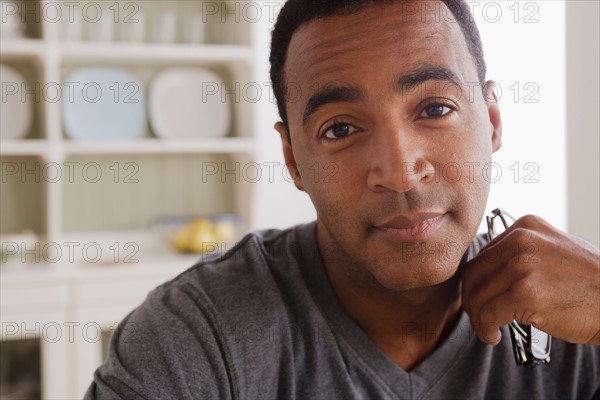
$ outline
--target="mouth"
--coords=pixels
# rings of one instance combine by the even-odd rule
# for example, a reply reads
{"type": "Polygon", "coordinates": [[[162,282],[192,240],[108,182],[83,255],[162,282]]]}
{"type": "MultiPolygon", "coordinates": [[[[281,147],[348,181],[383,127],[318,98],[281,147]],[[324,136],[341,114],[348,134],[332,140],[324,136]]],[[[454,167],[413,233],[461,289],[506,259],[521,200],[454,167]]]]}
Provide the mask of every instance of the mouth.
{"type": "Polygon", "coordinates": [[[447,213],[435,212],[428,212],[409,215],[400,215],[382,224],[373,227],[375,232],[381,235],[396,242],[418,242],[425,241],[431,238],[434,234],[445,222],[447,213]]]}

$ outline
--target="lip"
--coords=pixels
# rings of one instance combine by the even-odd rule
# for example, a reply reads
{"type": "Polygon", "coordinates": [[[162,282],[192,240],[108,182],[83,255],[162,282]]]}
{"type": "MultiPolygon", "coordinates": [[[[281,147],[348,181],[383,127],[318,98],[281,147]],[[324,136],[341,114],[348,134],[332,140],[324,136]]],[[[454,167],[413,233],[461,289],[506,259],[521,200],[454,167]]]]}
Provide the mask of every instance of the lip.
{"type": "Polygon", "coordinates": [[[374,226],[375,231],[389,239],[398,242],[418,242],[425,241],[431,238],[444,222],[446,214],[438,212],[428,212],[409,215],[403,215],[397,216],[390,220],[380,225],[374,226]]]}

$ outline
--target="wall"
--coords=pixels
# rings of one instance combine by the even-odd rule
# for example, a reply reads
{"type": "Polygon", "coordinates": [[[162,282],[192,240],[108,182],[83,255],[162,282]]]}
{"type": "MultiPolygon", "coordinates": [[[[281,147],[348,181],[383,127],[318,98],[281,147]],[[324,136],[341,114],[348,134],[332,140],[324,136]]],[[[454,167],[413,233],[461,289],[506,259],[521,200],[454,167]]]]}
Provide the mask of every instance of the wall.
{"type": "MultiPolygon", "coordinates": [[[[296,189],[284,167],[284,163],[280,138],[274,127],[275,122],[279,120],[277,108],[272,94],[263,89],[263,95],[257,105],[259,118],[257,122],[257,129],[260,150],[258,156],[258,162],[262,169],[262,177],[258,183],[254,205],[254,220],[252,224],[255,229],[284,228],[316,219],[316,213],[308,196],[296,189]]],[[[264,12],[256,27],[257,41],[266,45],[255,49],[261,54],[257,58],[264,61],[257,69],[257,75],[253,78],[263,88],[267,88],[270,83],[268,57],[269,59],[271,31],[274,21],[268,13],[264,12]]]]}
{"type": "Polygon", "coordinates": [[[496,176],[490,175],[493,183],[487,210],[500,207],[517,217],[527,214],[539,215],[560,229],[567,229],[567,196],[565,106],[564,1],[543,0],[534,2],[494,1],[470,2],[481,34],[488,70],[488,78],[497,82],[501,92],[499,103],[503,121],[503,146],[492,158],[497,165],[496,176]]]}
{"type": "Polygon", "coordinates": [[[600,247],[600,166],[599,161],[600,139],[600,2],[585,0],[568,0],[566,8],[566,16],[567,64],[566,68],[567,86],[567,134],[568,184],[568,231],[586,239],[600,247]]]}

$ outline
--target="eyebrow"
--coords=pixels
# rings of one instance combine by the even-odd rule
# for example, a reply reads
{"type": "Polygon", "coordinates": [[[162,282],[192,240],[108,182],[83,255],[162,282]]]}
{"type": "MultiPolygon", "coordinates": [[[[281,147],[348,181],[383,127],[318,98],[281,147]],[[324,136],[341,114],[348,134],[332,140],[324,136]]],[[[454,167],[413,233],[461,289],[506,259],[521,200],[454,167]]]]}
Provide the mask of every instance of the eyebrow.
{"type": "MultiPolygon", "coordinates": [[[[355,87],[343,86],[326,86],[316,91],[308,100],[303,115],[303,124],[305,127],[309,119],[318,109],[327,104],[342,102],[359,102],[363,100],[365,96],[361,90],[355,87]]],[[[442,81],[460,87],[462,86],[457,76],[450,69],[443,67],[430,65],[426,65],[415,69],[401,75],[397,80],[395,84],[396,90],[402,94],[410,91],[427,81],[433,80],[442,81]]]]}
{"type": "Polygon", "coordinates": [[[412,90],[421,84],[427,81],[434,80],[441,81],[460,87],[462,86],[457,76],[450,70],[448,68],[436,66],[426,66],[404,73],[397,81],[396,86],[397,90],[401,93],[407,92],[412,90]]]}
{"type": "Polygon", "coordinates": [[[327,104],[342,102],[356,102],[360,101],[365,97],[359,89],[345,86],[329,86],[318,90],[310,97],[305,107],[303,115],[303,125],[305,125],[310,117],[321,107],[327,104]]]}

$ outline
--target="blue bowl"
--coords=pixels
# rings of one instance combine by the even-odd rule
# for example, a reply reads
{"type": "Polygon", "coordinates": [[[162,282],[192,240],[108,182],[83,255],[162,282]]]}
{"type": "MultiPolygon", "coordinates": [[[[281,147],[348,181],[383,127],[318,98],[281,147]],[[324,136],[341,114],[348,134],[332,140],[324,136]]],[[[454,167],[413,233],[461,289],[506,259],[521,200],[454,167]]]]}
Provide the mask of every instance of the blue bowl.
{"type": "Polygon", "coordinates": [[[126,70],[109,67],[89,67],[75,70],[65,78],[62,102],[62,113],[64,128],[68,137],[78,140],[99,140],[132,139],[143,137],[147,131],[146,103],[144,89],[138,80],[126,70]]]}

